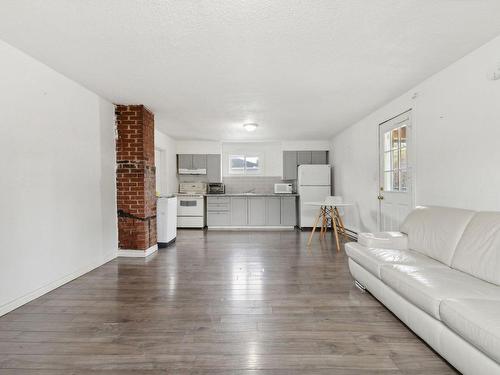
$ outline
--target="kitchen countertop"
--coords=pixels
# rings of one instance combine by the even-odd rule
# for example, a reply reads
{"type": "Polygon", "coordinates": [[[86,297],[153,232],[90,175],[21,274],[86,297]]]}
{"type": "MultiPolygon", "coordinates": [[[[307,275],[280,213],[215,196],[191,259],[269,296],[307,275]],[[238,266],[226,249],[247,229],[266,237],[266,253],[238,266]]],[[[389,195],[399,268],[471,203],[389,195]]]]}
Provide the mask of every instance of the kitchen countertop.
{"type": "Polygon", "coordinates": [[[207,197],[230,197],[234,196],[239,197],[295,197],[299,196],[299,194],[293,193],[292,194],[288,193],[227,193],[223,194],[206,194],[207,197]]]}

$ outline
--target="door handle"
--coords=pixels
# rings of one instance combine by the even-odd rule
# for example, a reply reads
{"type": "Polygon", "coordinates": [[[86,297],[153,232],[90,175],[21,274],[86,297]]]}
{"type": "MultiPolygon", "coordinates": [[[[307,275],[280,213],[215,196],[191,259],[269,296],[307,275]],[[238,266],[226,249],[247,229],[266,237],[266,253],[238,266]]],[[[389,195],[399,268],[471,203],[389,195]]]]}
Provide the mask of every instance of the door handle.
{"type": "Polygon", "coordinates": [[[384,198],[384,196],[380,195],[378,195],[377,198],[379,200],[383,200],[384,198]]]}

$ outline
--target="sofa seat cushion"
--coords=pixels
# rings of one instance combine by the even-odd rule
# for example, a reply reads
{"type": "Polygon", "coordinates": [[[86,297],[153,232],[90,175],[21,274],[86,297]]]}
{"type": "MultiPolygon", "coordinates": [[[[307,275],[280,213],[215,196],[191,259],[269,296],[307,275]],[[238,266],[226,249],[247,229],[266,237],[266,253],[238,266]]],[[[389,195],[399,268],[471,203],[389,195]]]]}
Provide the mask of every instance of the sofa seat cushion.
{"type": "Polygon", "coordinates": [[[374,233],[358,233],[358,243],[363,246],[371,248],[392,249],[398,249],[403,250],[408,249],[408,238],[406,234],[399,232],[378,232],[374,233]]]}
{"type": "Polygon", "coordinates": [[[376,248],[370,248],[362,246],[358,243],[346,243],[345,248],[347,255],[364,268],[380,279],[380,270],[383,265],[399,264],[410,265],[420,265],[428,267],[437,267],[448,268],[448,267],[433,259],[416,252],[405,250],[386,249],[376,248]]]}
{"type": "Polygon", "coordinates": [[[380,271],[382,281],[393,289],[403,297],[436,319],[441,320],[439,309],[441,301],[445,299],[457,299],[468,298],[491,299],[500,300],[500,287],[483,281],[461,272],[447,267],[426,267],[402,265],[383,265],[380,271]]]}
{"type": "Polygon", "coordinates": [[[440,306],[440,314],[444,323],[452,330],[491,358],[500,363],[500,300],[466,299],[458,299],[456,300],[444,300],[440,306]]]}
{"type": "Polygon", "coordinates": [[[408,235],[408,247],[412,250],[416,251],[435,259],[451,267],[451,263],[455,249],[466,227],[474,215],[474,211],[452,208],[430,206],[428,207],[418,207],[409,214],[401,226],[400,231],[408,235]]]}

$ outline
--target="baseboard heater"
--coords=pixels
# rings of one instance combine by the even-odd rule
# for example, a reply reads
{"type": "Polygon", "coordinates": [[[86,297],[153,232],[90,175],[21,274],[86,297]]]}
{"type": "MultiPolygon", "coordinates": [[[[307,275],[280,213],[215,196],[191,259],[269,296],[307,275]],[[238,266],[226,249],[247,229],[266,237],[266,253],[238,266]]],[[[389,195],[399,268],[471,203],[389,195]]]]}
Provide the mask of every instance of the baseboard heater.
{"type": "Polygon", "coordinates": [[[352,230],[345,228],[345,231],[348,237],[353,240],[356,241],[357,241],[358,237],[358,233],[352,230]]]}

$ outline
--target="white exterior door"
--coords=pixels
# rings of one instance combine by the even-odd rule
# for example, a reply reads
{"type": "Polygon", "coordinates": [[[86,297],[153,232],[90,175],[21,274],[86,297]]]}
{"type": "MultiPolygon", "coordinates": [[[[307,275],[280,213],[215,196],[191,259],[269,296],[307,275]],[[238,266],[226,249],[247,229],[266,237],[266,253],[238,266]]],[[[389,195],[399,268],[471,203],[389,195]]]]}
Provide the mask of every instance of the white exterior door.
{"type": "Polygon", "coordinates": [[[380,189],[378,197],[379,201],[379,226],[381,231],[398,231],[402,222],[413,207],[413,184],[411,158],[410,159],[412,145],[411,138],[411,111],[408,111],[398,116],[379,125],[379,185],[380,189]]]}

